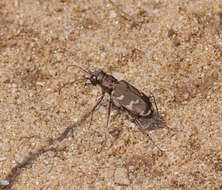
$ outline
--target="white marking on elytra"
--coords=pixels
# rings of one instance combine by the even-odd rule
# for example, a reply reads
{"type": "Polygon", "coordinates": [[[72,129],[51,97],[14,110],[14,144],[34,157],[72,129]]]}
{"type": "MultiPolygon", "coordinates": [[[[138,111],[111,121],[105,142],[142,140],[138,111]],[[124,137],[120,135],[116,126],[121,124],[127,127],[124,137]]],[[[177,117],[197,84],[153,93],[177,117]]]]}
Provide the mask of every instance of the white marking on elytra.
{"type": "Polygon", "coordinates": [[[151,110],[148,110],[146,114],[144,111],[140,114],[143,116],[147,116],[151,114],[151,110]]]}
{"type": "Polygon", "coordinates": [[[116,99],[121,100],[123,100],[125,96],[124,95],[120,95],[122,96],[116,97],[116,99]]]}
{"type": "Polygon", "coordinates": [[[114,97],[113,101],[114,105],[118,107],[121,107],[121,104],[117,101],[116,101],[114,97]]]}
{"type": "Polygon", "coordinates": [[[134,104],[138,104],[139,103],[139,99],[135,100],[137,101],[130,101],[129,105],[126,105],[126,108],[130,110],[133,110],[133,106],[134,104]]]}

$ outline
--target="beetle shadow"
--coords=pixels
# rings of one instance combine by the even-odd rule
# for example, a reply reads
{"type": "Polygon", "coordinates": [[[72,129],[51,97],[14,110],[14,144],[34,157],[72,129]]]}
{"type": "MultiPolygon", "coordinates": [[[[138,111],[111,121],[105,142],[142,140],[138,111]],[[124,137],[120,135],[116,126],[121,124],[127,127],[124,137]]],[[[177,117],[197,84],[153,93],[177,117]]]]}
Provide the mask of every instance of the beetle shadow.
{"type": "Polygon", "coordinates": [[[143,130],[149,131],[156,130],[160,129],[167,128],[166,122],[162,115],[158,112],[153,112],[153,114],[149,117],[138,117],[137,119],[140,123],[140,125],[145,129],[143,130]]]}
{"type": "Polygon", "coordinates": [[[150,131],[162,129],[166,128],[167,129],[171,131],[178,132],[178,130],[177,129],[168,127],[166,122],[164,118],[158,111],[154,111],[152,115],[150,116],[152,117],[141,117],[137,118],[138,121],[145,131],[150,131]]]}

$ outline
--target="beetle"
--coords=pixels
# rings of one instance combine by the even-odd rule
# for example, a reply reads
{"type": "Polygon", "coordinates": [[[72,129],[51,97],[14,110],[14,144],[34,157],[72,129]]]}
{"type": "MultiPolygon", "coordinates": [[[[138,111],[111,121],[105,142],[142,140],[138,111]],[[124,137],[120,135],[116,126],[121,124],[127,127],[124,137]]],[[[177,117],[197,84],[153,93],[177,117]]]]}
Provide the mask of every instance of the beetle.
{"type": "MultiPolygon", "coordinates": [[[[96,85],[100,86],[102,90],[102,94],[90,112],[85,115],[84,119],[91,114],[91,121],[95,110],[99,105],[102,101],[106,93],[108,94],[110,98],[108,106],[108,115],[107,119],[106,128],[108,128],[110,116],[112,105],[128,113],[128,114],[137,125],[142,132],[147,135],[147,136],[158,149],[162,152],[161,148],[157,146],[150,136],[146,131],[156,129],[156,125],[159,129],[163,122],[162,117],[159,115],[155,99],[153,95],[148,96],[146,95],[124,80],[118,80],[111,75],[106,73],[100,69],[96,70],[95,72],[87,71],[79,66],[77,65],[69,65],[66,69],[71,66],[77,67],[89,75],[89,77],[86,77],[82,80],[89,80],[92,85],[96,86],[96,85]],[[156,113],[150,100],[152,97],[154,101],[157,112],[156,113]]],[[[21,169],[30,164],[34,160],[41,154],[48,151],[54,149],[43,146],[39,149],[23,159],[23,161],[15,166],[5,179],[0,181],[0,188],[8,188],[12,187],[16,177],[20,174],[21,169]]],[[[69,133],[73,130],[72,127],[67,127],[65,131],[57,138],[49,142],[49,146],[50,145],[56,142],[60,142],[67,137],[69,133]]],[[[105,136],[105,140],[103,144],[103,148],[106,141],[106,130],[105,136]]],[[[63,88],[66,84],[65,84],[59,89],[59,93],[61,92],[61,88],[63,88]]],[[[77,81],[72,82],[67,84],[72,84],[77,81]]]]}
{"type": "MultiPolygon", "coordinates": [[[[142,132],[149,138],[158,149],[162,152],[161,148],[157,146],[153,140],[150,136],[146,131],[148,130],[152,130],[157,127],[162,129],[163,120],[161,116],[159,115],[158,110],[155,99],[153,95],[148,96],[124,80],[118,80],[113,76],[104,72],[102,69],[98,69],[94,72],[88,71],[79,66],[74,64],[75,65],[69,65],[67,68],[72,66],[77,67],[84,72],[90,76],[83,79],[85,80],[89,80],[93,86],[99,85],[102,90],[102,94],[99,98],[94,106],[91,111],[91,118],[90,125],[92,120],[94,111],[99,105],[102,101],[106,93],[109,95],[108,112],[107,120],[106,125],[106,129],[108,128],[110,117],[111,110],[112,106],[114,106],[127,113],[130,117],[137,125],[142,132]],[[155,112],[152,104],[150,100],[153,97],[157,112],[155,112]]],[[[105,138],[104,145],[106,141],[106,133],[105,138]]]]}

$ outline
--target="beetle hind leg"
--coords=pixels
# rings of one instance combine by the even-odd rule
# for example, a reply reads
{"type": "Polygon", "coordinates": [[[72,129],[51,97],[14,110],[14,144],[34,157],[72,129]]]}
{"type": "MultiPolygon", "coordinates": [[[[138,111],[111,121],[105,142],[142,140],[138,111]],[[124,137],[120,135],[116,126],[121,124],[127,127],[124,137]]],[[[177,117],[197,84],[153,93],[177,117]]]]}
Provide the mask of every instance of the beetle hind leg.
{"type": "Polygon", "coordinates": [[[155,96],[151,93],[152,94],[146,97],[151,98],[152,98],[154,102],[156,109],[156,110],[159,115],[159,112],[156,102],[155,96]]]}
{"type": "Polygon", "coordinates": [[[163,153],[163,150],[157,145],[156,144],[154,140],[152,138],[145,130],[141,125],[138,119],[135,119],[135,122],[139,128],[139,129],[142,133],[146,135],[156,148],[162,153],[163,153]]]}
{"type": "Polygon", "coordinates": [[[162,127],[172,131],[177,132],[178,132],[178,130],[173,128],[168,127],[165,122],[160,112],[159,112],[155,98],[155,96],[151,93],[152,94],[146,97],[151,98],[152,98],[154,102],[156,108],[156,112],[155,117],[156,117],[160,118],[157,120],[162,120],[162,123],[164,127],[162,127]]]}

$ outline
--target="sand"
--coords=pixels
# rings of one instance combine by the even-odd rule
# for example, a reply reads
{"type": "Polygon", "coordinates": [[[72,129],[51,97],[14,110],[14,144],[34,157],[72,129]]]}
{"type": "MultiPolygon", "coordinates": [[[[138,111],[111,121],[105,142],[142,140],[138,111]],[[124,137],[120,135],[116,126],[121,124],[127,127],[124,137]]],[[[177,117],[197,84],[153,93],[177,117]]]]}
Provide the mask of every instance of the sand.
{"type": "Polygon", "coordinates": [[[0,0],[0,166],[0,181],[5,185],[10,182],[11,189],[54,189],[75,190],[80,189],[135,190],[158,189],[171,190],[202,189],[217,190],[222,189],[222,37],[222,2],[214,0],[177,1],[173,0],[128,1],[90,0],[75,1],[69,0],[36,1],[26,0],[0,0]],[[174,128],[178,131],[164,129],[151,131],[150,134],[158,146],[165,151],[161,156],[158,149],[138,130],[137,126],[130,121],[120,112],[112,111],[106,145],[102,150],[106,127],[108,95],[94,114],[91,126],[89,117],[78,123],[91,109],[101,94],[101,88],[90,85],[84,86],[84,81],[77,81],[72,84],[68,84],[87,75],[76,67],[66,67],[75,63],[87,70],[94,71],[99,68],[121,80],[126,80],[146,94],[154,94],[159,108],[169,128],[174,128]],[[73,134],[69,131],[58,140],[69,126],[73,126],[73,134]]]}

